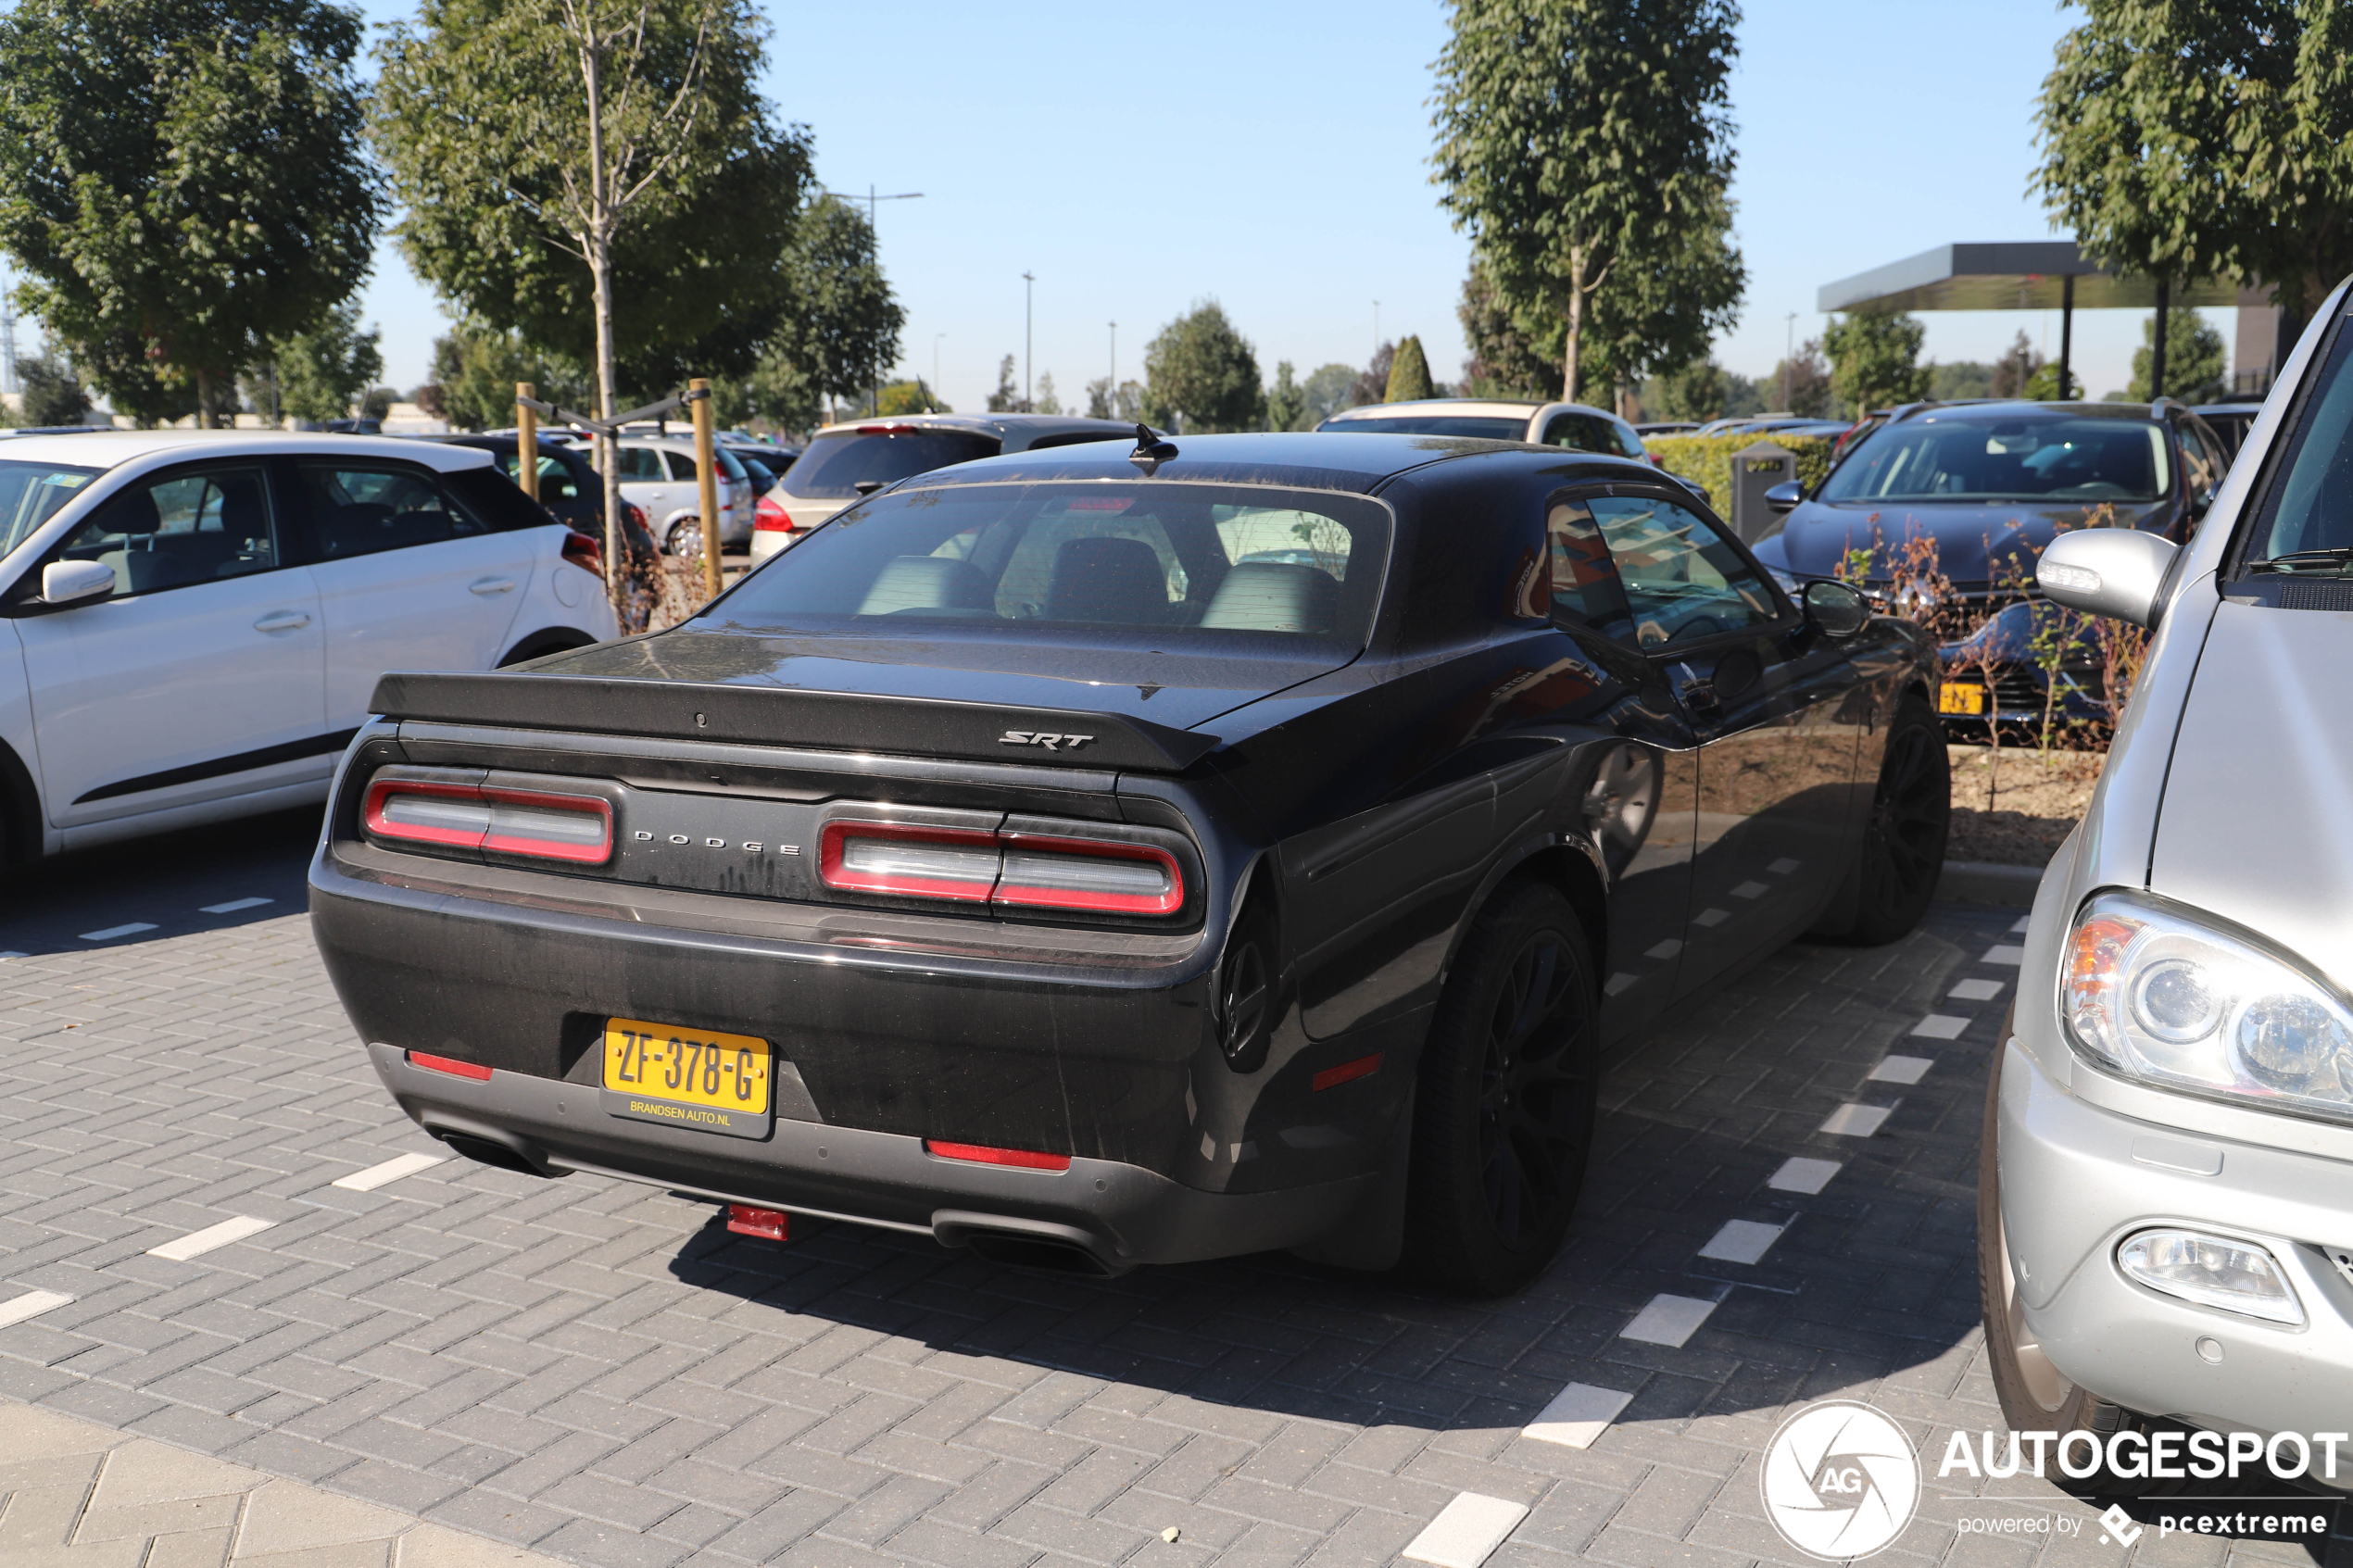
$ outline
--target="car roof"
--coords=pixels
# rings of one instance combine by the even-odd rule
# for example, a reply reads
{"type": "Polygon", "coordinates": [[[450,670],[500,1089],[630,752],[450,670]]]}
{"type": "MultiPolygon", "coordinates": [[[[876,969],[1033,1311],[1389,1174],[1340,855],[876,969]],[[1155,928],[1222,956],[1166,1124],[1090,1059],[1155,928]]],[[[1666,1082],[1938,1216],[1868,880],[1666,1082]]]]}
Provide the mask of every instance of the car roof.
{"type": "Polygon", "coordinates": [[[1076,416],[1011,413],[975,415],[946,413],[925,413],[876,417],[843,421],[823,427],[814,433],[818,437],[849,433],[879,433],[897,427],[1004,435],[1017,430],[1036,434],[1096,432],[1133,434],[1136,422],[1076,416]]]}
{"type": "Polygon", "coordinates": [[[272,431],[94,430],[88,435],[34,435],[0,439],[0,460],[19,460],[110,470],[140,459],[200,454],[242,457],[300,455],[394,458],[421,462],[442,471],[455,471],[487,465],[489,455],[478,449],[396,437],[272,431]]]}
{"type": "MultiPolygon", "coordinates": [[[[1161,463],[1154,481],[1279,485],[1364,494],[1411,470],[1488,455],[1523,458],[1567,470],[1676,483],[1648,463],[1624,458],[1527,444],[1473,438],[1368,433],[1342,435],[1310,432],[1225,434],[1173,438],[1178,455],[1161,463]]],[[[902,483],[924,485],[1063,480],[1135,482],[1139,471],[1126,460],[1129,448],[1097,443],[1020,452],[958,464],[902,483]]]]}
{"type": "Polygon", "coordinates": [[[1972,400],[1965,403],[1922,405],[1899,422],[1909,423],[1931,419],[1965,416],[1973,421],[1987,419],[2019,419],[2097,418],[2145,423],[2160,422],[2164,414],[2154,405],[2142,403],[2069,402],[1972,400]]]}

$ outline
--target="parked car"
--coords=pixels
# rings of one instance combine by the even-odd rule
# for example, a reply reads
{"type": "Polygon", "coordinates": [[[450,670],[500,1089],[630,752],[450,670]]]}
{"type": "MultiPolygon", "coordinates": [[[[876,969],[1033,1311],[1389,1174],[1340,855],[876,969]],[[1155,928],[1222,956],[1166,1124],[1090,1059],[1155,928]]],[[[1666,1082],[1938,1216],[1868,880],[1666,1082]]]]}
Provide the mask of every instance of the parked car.
{"type": "Polygon", "coordinates": [[[1847,420],[1789,415],[1765,415],[1731,418],[1714,421],[1701,428],[1696,433],[1707,436],[1738,434],[1763,440],[1778,433],[1836,441],[1851,428],[1847,420]]]}
{"type": "Polygon", "coordinates": [[[1632,426],[1638,435],[1643,437],[1674,435],[1693,433],[1701,428],[1699,421],[1682,420],[1638,422],[1632,426]]]}
{"type": "Polygon", "coordinates": [[[2021,943],[2015,1010],[1989,1085],[1978,1211],[1987,1364],[2012,1428],[2105,1436],[2186,1426],[2253,1437],[2341,1432],[2353,1375],[2353,846],[2345,834],[2353,769],[2353,688],[2339,675],[2353,659],[2353,332],[2346,284],[2317,310],[2202,529],[2183,546],[2158,531],[2090,530],[2064,534],[2043,555],[2038,580],[2052,600],[2155,632],[2097,794],[2044,875],[2021,943]]]}
{"type": "Polygon", "coordinates": [[[988,457],[1114,440],[1133,442],[1138,428],[1134,423],[1068,416],[1010,414],[984,415],[925,414],[838,423],[820,430],[783,478],[774,494],[786,513],[781,522],[755,532],[750,552],[754,564],[784,549],[856,500],[913,475],[988,457]]]}
{"type": "Polygon", "coordinates": [[[727,441],[720,444],[746,465],[748,472],[755,463],[770,476],[765,482],[756,474],[752,475],[755,494],[765,495],[770,493],[774,483],[786,472],[800,454],[798,448],[760,442],[727,441]]]}
{"type": "Polygon", "coordinates": [[[1687,492],[1630,459],[1418,436],[1224,435],[1014,453],[950,467],[863,500],[678,628],[508,674],[388,677],[346,763],[311,881],[317,941],[376,1072],[405,1110],[456,1151],[520,1172],[600,1171],[742,1208],[735,1223],[774,1233],[792,1210],[919,1233],[1001,1260],[1092,1272],[1286,1248],[1360,1268],[1405,1263],[1449,1289],[1509,1291],[1541,1272],[1565,1236],[1593,1140],[1601,1051],[1806,930],[1882,943],[1911,928],[1935,889],[1949,801],[1931,645],[1835,583],[1792,602],[1687,492]]]}
{"type": "Polygon", "coordinates": [[[2022,402],[1919,405],[1898,409],[1847,453],[1810,495],[1793,482],[1768,492],[1768,504],[1784,515],[1755,545],[1758,558],[1799,584],[1852,571],[1856,552],[1869,552],[1857,579],[1873,591],[1888,591],[1910,540],[1933,540],[1937,567],[1964,598],[1982,599],[2032,583],[2034,558],[2060,531],[2105,522],[2180,542],[2188,536],[2215,497],[2226,468],[2216,439],[2192,411],[2169,399],[2147,405],[2022,402]]]}
{"type": "Polygon", "coordinates": [[[2006,607],[1969,635],[1942,644],[1943,678],[1938,709],[1951,739],[1965,743],[1983,741],[1997,723],[2006,738],[2041,738],[2046,723],[2055,734],[2108,730],[2113,720],[2107,691],[2108,658],[2096,630],[2082,617],[2047,600],[2031,598],[2006,607]]]}
{"type": "Polygon", "coordinates": [[[376,683],[387,669],[487,670],[616,635],[596,541],[534,509],[480,451],[396,439],[258,433],[120,432],[16,440],[0,446],[0,608],[14,628],[0,689],[0,811],[10,860],[323,799],[336,758],[367,717],[376,683]]]}
{"type": "MultiPolygon", "coordinates": [[[[583,449],[561,440],[542,437],[538,443],[538,503],[559,521],[602,542],[606,538],[602,481],[583,449]]],[[[518,483],[520,436],[512,431],[416,438],[489,452],[498,470],[518,483]]],[[[623,522],[632,554],[650,561],[659,552],[642,508],[623,499],[623,522]]]]}
{"type": "Polygon", "coordinates": [[[1650,461],[1649,455],[1634,427],[1604,410],[1570,403],[1497,399],[1430,399],[1360,406],[1339,412],[1317,426],[1319,432],[1412,433],[1514,441],[1650,461]]]}
{"type": "MultiPolygon", "coordinates": [[[[622,495],[645,512],[652,533],[673,557],[699,558],[703,550],[700,517],[701,502],[695,443],[692,438],[623,434],[618,445],[622,495]]],[[[714,447],[721,519],[720,540],[723,548],[748,543],[751,537],[755,495],[744,467],[725,447],[714,447]]]]}
{"type": "Polygon", "coordinates": [[[2221,455],[2226,467],[2235,457],[2263,406],[2261,398],[2197,406],[2193,410],[2213,434],[2222,448],[2221,455]]]}

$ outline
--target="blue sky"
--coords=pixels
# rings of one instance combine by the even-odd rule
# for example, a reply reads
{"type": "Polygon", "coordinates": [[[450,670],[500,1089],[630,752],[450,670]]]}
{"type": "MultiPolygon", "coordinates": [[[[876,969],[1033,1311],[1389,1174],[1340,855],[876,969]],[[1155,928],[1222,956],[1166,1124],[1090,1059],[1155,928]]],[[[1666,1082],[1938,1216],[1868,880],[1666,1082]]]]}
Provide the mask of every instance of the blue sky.
{"type": "MultiPolygon", "coordinates": [[[[1466,352],[1453,310],[1468,252],[1428,183],[1430,63],[1443,44],[1447,10],[1434,0],[1210,0],[1176,9],[1032,3],[988,8],[903,0],[892,6],[768,6],[775,28],[769,91],[782,116],[812,128],[820,179],[837,190],[925,193],[879,208],[882,259],[909,313],[902,373],[933,374],[954,407],[980,408],[1002,355],[1024,353],[1024,271],[1036,274],[1034,369],[1052,375],[1065,402],[1112,368],[1114,320],[1120,376],[1138,376],[1150,335],[1202,297],[1220,299],[1265,367],[1365,361],[1379,333],[1420,332],[1439,377],[1458,376],[1466,352]]],[[[1800,340],[1821,330],[1813,304],[1819,284],[1952,241],[2048,238],[2053,231],[2027,186],[2035,160],[2031,111],[2057,39],[2080,15],[2042,0],[1982,0],[1962,8],[1835,0],[1750,0],[1732,87],[1738,131],[1737,236],[1752,275],[1741,323],[1718,347],[1729,369],[1763,376],[1780,357],[1793,323],[1800,340]]],[[[405,387],[424,379],[440,308],[387,244],[363,308],[383,330],[389,381],[405,387]]],[[[1926,352],[1941,359],[1993,358],[2019,330],[2057,352],[2055,312],[1931,314],[1926,352]]],[[[2075,364],[2095,395],[2123,386],[2143,313],[2080,313],[2075,364]]],[[[402,0],[366,0],[371,21],[409,14],[402,0]]]]}

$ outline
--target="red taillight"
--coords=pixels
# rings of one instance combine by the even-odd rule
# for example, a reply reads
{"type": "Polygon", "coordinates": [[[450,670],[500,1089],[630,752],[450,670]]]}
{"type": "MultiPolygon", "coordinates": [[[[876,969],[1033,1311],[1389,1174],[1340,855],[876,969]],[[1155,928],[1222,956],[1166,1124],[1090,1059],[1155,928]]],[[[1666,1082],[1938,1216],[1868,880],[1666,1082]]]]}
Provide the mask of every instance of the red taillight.
{"type": "Polygon", "coordinates": [[[635,504],[623,502],[624,519],[628,524],[640,531],[649,532],[648,517],[644,510],[635,504]]]}
{"type": "Polygon", "coordinates": [[[1066,1171],[1072,1163],[1070,1156],[926,1139],[924,1146],[927,1153],[941,1158],[978,1163],[1054,1172],[1066,1171]]]}
{"type": "Polygon", "coordinates": [[[489,1081],[494,1071],[487,1066],[411,1050],[404,1054],[409,1065],[476,1081],[489,1081]]]}
{"type": "Polygon", "coordinates": [[[592,535],[573,530],[567,534],[560,553],[564,560],[601,578],[605,574],[601,546],[592,535]]]}
{"type": "Polygon", "coordinates": [[[370,834],[385,839],[484,850],[586,864],[601,864],[610,857],[613,841],[611,807],[605,799],[443,782],[381,779],[371,783],[363,805],[363,821],[370,834]]]}
{"type": "Polygon", "coordinates": [[[995,886],[1000,859],[995,832],[900,823],[837,822],[826,824],[820,838],[820,873],[824,884],[837,889],[976,902],[988,900],[995,886]]]}
{"type": "Polygon", "coordinates": [[[794,532],[794,526],[788,514],[783,507],[769,497],[761,496],[755,508],[754,532],[774,532],[788,533],[794,532]]]}
{"type": "Polygon", "coordinates": [[[789,1239],[789,1215],[785,1211],[731,1203],[728,1208],[726,1227],[730,1233],[782,1242],[789,1239]]]}
{"type": "Polygon", "coordinates": [[[1134,843],[895,822],[838,821],[826,824],[820,836],[820,879],[828,886],[843,890],[990,903],[998,907],[1147,915],[1168,914],[1184,902],[1182,874],[1175,856],[1158,847],[1134,843]]]}

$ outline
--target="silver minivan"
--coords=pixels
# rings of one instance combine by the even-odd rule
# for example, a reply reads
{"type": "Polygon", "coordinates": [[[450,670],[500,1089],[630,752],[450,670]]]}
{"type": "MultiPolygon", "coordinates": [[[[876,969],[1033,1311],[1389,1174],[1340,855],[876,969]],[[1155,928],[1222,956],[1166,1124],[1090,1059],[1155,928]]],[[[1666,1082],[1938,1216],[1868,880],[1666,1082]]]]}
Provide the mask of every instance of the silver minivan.
{"type": "MultiPolygon", "coordinates": [[[[2023,936],[2014,1012],[1990,1083],[1979,1204],[1987,1357],[2005,1415],[2015,1429],[2107,1435],[2142,1429],[2317,1436],[2353,1427],[2353,331],[2347,283],[2331,295],[2288,362],[2201,527],[2184,546],[2128,528],[2091,528],[2060,534],[2040,558],[2038,583],[2051,600],[2154,630],[2088,815],[2047,868],[2023,936]]],[[[2353,1488],[2353,1445],[2335,1464],[2335,1486],[2353,1488]]]]}

